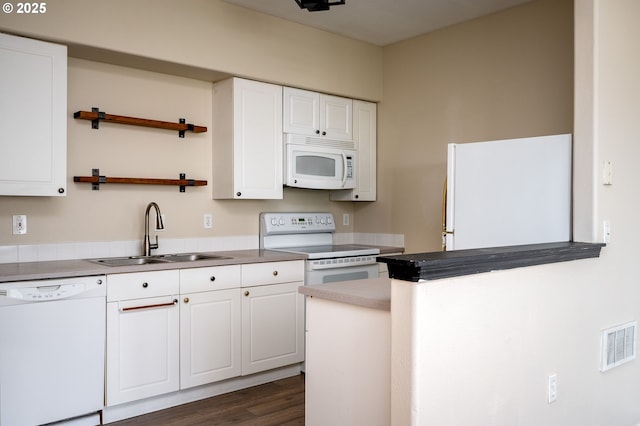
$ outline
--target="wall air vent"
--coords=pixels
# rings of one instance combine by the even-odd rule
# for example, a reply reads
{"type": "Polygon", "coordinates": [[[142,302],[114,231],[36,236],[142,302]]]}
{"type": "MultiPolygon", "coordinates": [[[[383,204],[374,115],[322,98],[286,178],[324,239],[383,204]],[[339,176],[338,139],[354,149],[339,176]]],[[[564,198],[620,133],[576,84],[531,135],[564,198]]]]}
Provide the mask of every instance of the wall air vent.
{"type": "Polygon", "coordinates": [[[636,327],[637,323],[635,321],[607,329],[602,331],[602,341],[601,366],[600,370],[603,372],[632,360],[636,357],[636,327]]]}

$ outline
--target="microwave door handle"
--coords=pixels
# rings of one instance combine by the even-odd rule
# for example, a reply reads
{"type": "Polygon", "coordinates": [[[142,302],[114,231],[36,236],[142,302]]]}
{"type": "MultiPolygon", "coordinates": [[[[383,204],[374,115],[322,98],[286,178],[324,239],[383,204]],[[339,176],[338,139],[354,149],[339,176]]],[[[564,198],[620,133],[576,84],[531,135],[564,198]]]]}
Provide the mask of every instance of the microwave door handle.
{"type": "Polygon", "coordinates": [[[343,160],[343,170],[342,187],[344,188],[347,178],[347,159],[345,153],[343,153],[345,152],[341,153],[343,160]]]}

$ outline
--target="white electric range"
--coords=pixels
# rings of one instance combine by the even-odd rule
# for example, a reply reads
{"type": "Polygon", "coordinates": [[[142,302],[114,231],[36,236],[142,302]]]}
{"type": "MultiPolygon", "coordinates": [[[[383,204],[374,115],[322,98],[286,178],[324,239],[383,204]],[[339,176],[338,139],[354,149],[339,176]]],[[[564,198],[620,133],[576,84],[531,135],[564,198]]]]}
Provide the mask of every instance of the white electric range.
{"type": "Polygon", "coordinates": [[[353,244],[333,245],[333,234],[336,230],[335,223],[332,213],[300,212],[266,212],[260,214],[260,248],[307,255],[305,278],[305,284],[310,285],[334,282],[378,277],[378,266],[375,258],[381,251],[377,248],[353,244]]]}

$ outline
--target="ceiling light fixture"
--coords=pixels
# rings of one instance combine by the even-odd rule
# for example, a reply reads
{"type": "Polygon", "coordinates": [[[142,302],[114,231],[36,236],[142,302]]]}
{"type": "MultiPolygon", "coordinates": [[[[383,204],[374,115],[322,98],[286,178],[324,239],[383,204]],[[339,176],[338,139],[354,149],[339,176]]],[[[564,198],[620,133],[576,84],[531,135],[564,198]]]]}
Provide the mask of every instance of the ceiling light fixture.
{"type": "Polygon", "coordinates": [[[301,9],[306,9],[310,12],[328,10],[330,9],[330,6],[345,4],[345,0],[334,1],[326,0],[295,0],[301,9]]]}

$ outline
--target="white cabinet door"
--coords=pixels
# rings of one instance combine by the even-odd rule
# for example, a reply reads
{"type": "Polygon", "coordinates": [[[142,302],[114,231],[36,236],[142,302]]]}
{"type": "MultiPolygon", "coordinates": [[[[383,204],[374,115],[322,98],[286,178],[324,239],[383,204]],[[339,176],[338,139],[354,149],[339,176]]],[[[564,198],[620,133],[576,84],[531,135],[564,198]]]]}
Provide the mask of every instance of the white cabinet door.
{"type": "Polygon", "coordinates": [[[184,389],[241,375],[241,305],[240,288],[187,294],[181,295],[180,319],[180,388],[184,389]]]}
{"type": "Polygon", "coordinates": [[[353,100],[335,96],[320,94],[320,129],[321,135],[332,139],[353,140],[353,125],[352,121],[353,111],[353,100]]]}
{"type": "Polygon", "coordinates": [[[304,361],[304,296],[298,293],[298,287],[304,284],[300,281],[288,283],[243,288],[242,305],[242,374],[246,375],[304,361]]]}
{"type": "Polygon", "coordinates": [[[107,328],[106,405],[110,406],[179,390],[179,309],[176,296],[163,296],[152,298],[107,302],[107,328]]]}
{"type": "Polygon", "coordinates": [[[67,69],[67,50],[65,46],[2,34],[0,35],[0,134],[0,195],[37,196],[66,196],[66,183],[67,69]]]}
{"type": "Polygon", "coordinates": [[[284,132],[289,133],[316,136],[317,131],[319,135],[320,124],[319,122],[320,112],[320,93],[287,87],[285,87],[283,92],[284,100],[284,132]]]}
{"type": "Polygon", "coordinates": [[[333,96],[305,90],[285,87],[283,92],[284,100],[284,132],[324,138],[347,140],[353,140],[352,117],[353,100],[346,98],[333,96]]]}
{"type": "Polygon", "coordinates": [[[354,140],[357,153],[356,177],[356,188],[347,190],[332,191],[330,196],[331,200],[338,201],[375,201],[377,196],[376,176],[377,170],[377,104],[363,101],[353,100],[353,128],[354,140]]]}
{"type": "Polygon", "coordinates": [[[213,107],[214,120],[213,133],[213,199],[283,199],[283,166],[282,105],[282,86],[235,78],[233,78],[214,84],[213,107]]]}
{"type": "Polygon", "coordinates": [[[177,270],[113,274],[107,276],[106,403],[109,406],[175,391],[179,389],[179,307],[178,302],[179,274],[177,270]]]}

